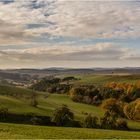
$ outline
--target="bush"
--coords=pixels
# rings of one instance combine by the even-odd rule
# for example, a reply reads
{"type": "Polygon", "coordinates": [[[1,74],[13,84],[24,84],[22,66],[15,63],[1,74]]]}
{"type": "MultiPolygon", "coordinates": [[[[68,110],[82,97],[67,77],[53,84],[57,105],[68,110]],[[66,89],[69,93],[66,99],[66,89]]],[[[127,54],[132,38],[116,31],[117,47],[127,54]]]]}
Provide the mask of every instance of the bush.
{"type": "Polygon", "coordinates": [[[114,113],[114,115],[112,112],[106,111],[104,115],[100,120],[100,124],[101,128],[106,129],[113,129],[124,130],[128,129],[127,123],[124,119],[120,118],[117,117],[119,116],[114,113]]]}
{"type": "Polygon", "coordinates": [[[8,113],[8,108],[3,107],[1,108],[0,109],[0,119],[1,119],[5,120],[8,113]]]}
{"type": "Polygon", "coordinates": [[[69,123],[73,122],[74,116],[74,115],[66,105],[64,105],[61,107],[56,109],[52,118],[52,120],[55,124],[56,123],[57,126],[71,126],[71,124],[69,123]]]}
{"type": "Polygon", "coordinates": [[[88,114],[85,118],[83,122],[83,127],[88,128],[98,128],[99,127],[98,122],[98,118],[95,116],[90,115],[92,114],[88,114]]]}
{"type": "Polygon", "coordinates": [[[90,104],[92,104],[93,100],[88,96],[84,96],[83,101],[83,103],[90,104]]]}
{"type": "Polygon", "coordinates": [[[30,121],[32,121],[30,122],[34,125],[37,125],[41,123],[41,119],[35,116],[33,116],[30,121]]]}
{"type": "Polygon", "coordinates": [[[71,97],[72,101],[77,102],[83,102],[83,96],[79,95],[75,95],[71,97]]]}
{"type": "Polygon", "coordinates": [[[8,112],[8,108],[3,107],[1,108],[0,109],[0,113],[7,114],[8,112]]]}
{"type": "Polygon", "coordinates": [[[104,129],[116,129],[116,121],[117,117],[116,114],[111,113],[113,112],[106,111],[103,117],[101,118],[100,119],[100,127],[104,129]]]}
{"type": "Polygon", "coordinates": [[[93,97],[93,99],[92,104],[97,106],[101,104],[102,103],[101,96],[99,95],[97,95],[93,97]]]}
{"type": "Polygon", "coordinates": [[[69,93],[70,93],[70,97],[77,96],[84,96],[85,94],[85,88],[83,87],[74,87],[76,88],[72,88],[69,93]]]}
{"type": "Polygon", "coordinates": [[[120,130],[120,129],[123,130],[127,130],[128,129],[127,122],[126,120],[120,118],[116,120],[116,128],[120,130]]]}
{"type": "Polygon", "coordinates": [[[30,88],[38,91],[46,91],[48,87],[49,88],[51,86],[58,84],[60,84],[58,83],[62,80],[61,79],[50,76],[48,77],[46,77],[42,79],[36,83],[31,86],[30,88]]]}
{"type": "Polygon", "coordinates": [[[105,110],[110,112],[110,113],[118,115],[118,117],[124,117],[123,107],[123,103],[116,100],[117,99],[111,98],[106,100],[102,103],[102,108],[105,110]]]}
{"type": "Polygon", "coordinates": [[[38,104],[37,97],[38,96],[36,92],[33,91],[31,97],[31,104],[30,102],[31,106],[36,107],[37,107],[38,104]]]}
{"type": "Polygon", "coordinates": [[[135,120],[136,121],[140,121],[140,99],[138,99],[128,104],[124,107],[124,113],[128,119],[135,120]]]}
{"type": "Polygon", "coordinates": [[[15,114],[9,113],[3,114],[3,112],[0,112],[0,122],[13,123],[26,124],[30,124],[45,125],[52,125],[53,123],[52,124],[51,120],[49,116],[36,116],[33,114],[15,114]]]}

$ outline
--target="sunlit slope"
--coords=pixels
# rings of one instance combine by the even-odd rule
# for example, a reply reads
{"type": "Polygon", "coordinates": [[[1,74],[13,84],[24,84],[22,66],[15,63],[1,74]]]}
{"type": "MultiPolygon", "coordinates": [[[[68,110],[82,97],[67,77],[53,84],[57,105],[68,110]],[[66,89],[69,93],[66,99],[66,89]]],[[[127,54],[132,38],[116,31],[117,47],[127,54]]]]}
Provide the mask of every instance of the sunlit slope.
{"type": "Polygon", "coordinates": [[[57,127],[39,126],[28,125],[18,124],[8,124],[0,123],[0,138],[17,139],[15,138],[21,139],[19,138],[26,139],[24,138],[29,139],[29,138],[36,139],[104,139],[140,139],[140,134],[139,132],[127,131],[108,130],[98,129],[93,129],[79,128],[57,127]]]}
{"type": "MultiPolygon", "coordinates": [[[[95,116],[97,116],[99,117],[103,115],[103,110],[99,107],[94,106],[86,104],[76,103],[71,100],[67,95],[56,94],[52,94],[47,97],[49,98],[46,98],[46,95],[48,95],[48,93],[42,93],[38,92],[38,105],[37,107],[33,107],[29,104],[31,103],[30,94],[32,94],[32,90],[24,89],[13,87],[5,86],[6,92],[1,90],[0,91],[0,107],[4,107],[8,108],[8,111],[12,113],[21,114],[30,114],[32,113],[38,115],[43,115],[52,116],[55,109],[64,104],[68,105],[68,107],[74,112],[76,120],[80,120],[82,121],[85,115],[83,114],[86,113],[91,113],[95,116]],[[23,94],[23,96],[20,96],[17,98],[13,96],[11,96],[13,93],[14,95],[16,90],[16,94],[23,94]],[[9,95],[10,93],[11,95],[9,95]],[[4,94],[5,93],[7,94],[4,94]]],[[[133,128],[134,129],[140,129],[140,123],[132,122],[134,121],[129,121],[129,127],[133,128]]],[[[0,87],[2,90],[1,86],[0,87]]]]}
{"type": "Polygon", "coordinates": [[[74,102],[66,95],[53,94],[46,98],[47,93],[42,93],[38,92],[37,100],[38,102],[38,107],[32,107],[30,104],[31,100],[30,97],[33,91],[31,90],[19,88],[14,87],[10,86],[1,86],[0,84],[0,106],[3,107],[7,107],[9,111],[9,112],[18,113],[33,113],[41,115],[52,115],[54,110],[58,107],[64,104],[68,105],[71,110],[75,113],[78,118],[79,116],[79,118],[83,116],[83,112],[92,113],[95,115],[101,116],[103,113],[103,111],[98,107],[93,106],[74,102]],[[16,93],[16,96],[12,96],[15,95],[16,93]]]}
{"type": "Polygon", "coordinates": [[[110,82],[120,82],[133,83],[140,80],[140,74],[67,74],[63,75],[58,75],[58,77],[62,78],[68,76],[76,76],[74,77],[81,79],[73,82],[75,84],[95,84],[99,85],[97,84],[102,84],[110,82]]]}

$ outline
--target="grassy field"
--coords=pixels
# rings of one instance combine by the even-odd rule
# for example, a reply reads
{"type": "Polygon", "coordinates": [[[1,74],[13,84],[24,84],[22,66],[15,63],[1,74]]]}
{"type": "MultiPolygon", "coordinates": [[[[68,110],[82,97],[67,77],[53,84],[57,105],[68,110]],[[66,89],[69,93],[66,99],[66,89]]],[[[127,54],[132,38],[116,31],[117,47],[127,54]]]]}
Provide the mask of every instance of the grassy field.
{"type": "Polygon", "coordinates": [[[140,132],[126,131],[121,131],[105,130],[95,129],[77,128],[72,128],[56,127],[38,126],[28,125],[12,124],[0,123],[0,136],[1,140],[2,138],[6,139],[7,138],[14,139],[18,138],[18,139],[22,138],[23,139],[30,139],[28,138],[37,139],[76,139],[103,139],[101,138],[108,139],[140,139],[140,132]]]}
{"type": "MultiPolygon", "coordinates": [[[[10,112],[19,114],[32,113],[39,115],[43,115],[52,116],[54,110],[63,104],[65,104],[74,112],[76,120],[81,120],[85,117],[84,116],[83,112],[91,113],[96,116],[101,117],[104,113],[102,109],[99,107],[94,106],[85,104],[77,103],[73,102],[67,95],[57,94],[52,94],[47,97],[49,98],[45,98],[48,93],[45,93],[37,92],[38,98],[38,103],[39,103],[37,108],[31,106],[30,103],[30,95],[33,91],[32,90],[13,87],[0,85],[0,107],[7,107],[9,111],[10,112]],[[17,95],[15,96],[10,96],[12,95],[17,95]]],[[[78,138],[88,139],[89,138],[114,138],[114,139],[118,138],[125,139],[125,138],[132,139],[140,139],[140,132],[136,131],[136,132],[131,131],[127,131],[105,130],[95,129],[73,128],[56,127],[38,126],[28,125],[12,124],[0,123],[0,138],[56,138],[60,139],[64,138],[66,139],[73,138],[77,139],[78,138]]],[[[137,130],[135,129],[140,130],[140,123],[131,121],[128,121],[128,125],[130,129],[137,130]]]]}
{"type": "Polygon", "coordinates": [[[58,75],[57,77],[63,78],[67,76],[76,76],[74,77],[81,79],[77,81],[74,81],[74,84],[95,84],[99,85],[97,84],[102,84],[110,82],[120,82],[133,83],[139,80],[140,80],[140,74],[67,74],[63,75],[58,75]]]}
{"type": "Polygon", "coordinates": [[[47,115],[51,116],[53,113],[53,112],[55,109],[63,104],[69,105],[67,106],[76,114],[76,118],[79,119],[84,117],[83,113],[81,112],[86,112],[91,113],[95,115],[99,116],[103,115],[103,111],[98,107],[85,104],[77,103],[75,103],[66,95],[52,94],[54,95],[50,95],[46,100],[45,95],[43,95],[39,96],[38,100],[38,104],[39,103],[37,108],[31,106],[30,104],[30,100],[22,99],[17,99],[13,97],[9,96],[6,96],[0,95],[0,107],[4,107],[8,108],[9,112],[21,114],[24,113],[34,113],[40,115],[47,115]]]}
{"type": "MultiPolygon", "coordinates": [[[[4,107],[8,108],[9,112],[13,113],[22,114],[29,113],[27,114],[33,113],[39,115],[43,115],[52,116],[55,109],[63,104],[69,105],[67,106],[73,111],[75,115],[75,119],[80,120],[82,120],[84,117],[83,111],[84,112],[90,113],[96,116],[100,117],[102,116],[104,112],[103,111],[100,107],[93,106],[86,104],[76,103],[74,102],[66,95],[53,94],[51,95],[47,98],[45,98],[45,94],[39,93],[37,94],[40,94],[38,101],[39,104],[37,108],[31,106],[30,104],[30,100],[24,99],[25,98],[17,99],[13,97],[9,96],[0,95],[0,107],[4,107]]],[[[135,129],[139,129],[140,131],[140,123],[137,123],[132,121],[128,121],[129,127],[135,129]]]]}

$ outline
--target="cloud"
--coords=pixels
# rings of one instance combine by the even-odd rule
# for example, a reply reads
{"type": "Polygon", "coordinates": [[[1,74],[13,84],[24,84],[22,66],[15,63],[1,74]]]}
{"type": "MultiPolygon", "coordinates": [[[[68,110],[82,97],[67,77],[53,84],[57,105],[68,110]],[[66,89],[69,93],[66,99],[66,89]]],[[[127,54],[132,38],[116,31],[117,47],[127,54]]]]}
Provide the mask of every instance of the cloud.
{"type": "Polygon", "coordinates": [[[91,38],[125,38],[140,37],[140,3],[136,1],[96,1],[88,0],[90,1],[80,0],[73,1],[62,0],[64,1],[58,0],[35,0],[23,1],[16,0],[13,2],[8,3],[10,4],[5,4],[1,3],[0,6],[1,12],[0,14],[1,20],[11,23],[19,24],[24,26],[25,25],[38,24],[43,26],[36,26],[36,28],[29,28],[25,29],[26,32],[35,36],[39,36],[45,33],[49,34],[53,36],[66,36],[70,37],[91,38]],[[46,24],[46,26],[43,25],[46,24]]]}
{"type": "Polygon", "coordinates": [[[11,67],[50,67],[54,66],[77,67],[85,67],[100,66],[100,65],[108,67],[115,66],[134,66],[132,65],[138,66],[140,59],[139,49],[135,50],[135,51],[129,48],[123,48],[113,43],[109,43],[105,42],[107,43],[98,43],[94,45],[90,46],[76,47],[78,46],[51,46],[47,45],[43,47],[39,47],[26,49],[4,49],[0,51],[0,61],[4,61],[6,66],[6,64],[11,67]]]}
{"type": "Polygon", "coordinates": [[[17,44],[15,45],[22,44],[26,44],[32,37],[31,35],[27,35],[29,34],[25,32],[22,26],[18,25],[19,24],[8,23],[2,20],[0,20],[0,45],[10,45],[17,44]]]}
{"type": "MultiPolygon", "coordinates": [[[[49,1],[45,1],[47,2],[41,0],[35,1],[37,2],[33,6],[33,2],[34,3],[36,2],[33,0],[26,1],[22,0],[21,1],[17,0],[13,0],[15,1],[0,1],[0,44],[3,45],[11,45],[16,44],[14,45],[23,44],[28,44],[30,41],[30,43],[36,39],[36,37],[40,35],[40,33],[33,33],[29,30],[28,29],[28,25],[35,25],[42,23],[42,25],[45,25],[46,20],[45,16],[43,12],[45,10],[46,12],[48,8],[46,8],[44,10],[44,6],[47,7],[47,6],[49,3],[49,1]]],[[[38,26],[34,26],[36,27],[38,26]]]]}
{"type": "Polygon", "coordinates": [[[129,57],[134,53],[130,52],[131,49],[126,48],[124,49],[114,44],[110,43],[98,43],[98,44],[91,46],[82,47],[66,46],[51,46],[41,47],[26,49],[20,49],[12,50],[14,49],[3,50],[0,52],[3,58],[3,56],[6,56],[8,58],[16,60],[37,61],[60,61],[100,61],[117,60],[124,59],[129,57]]]}
{"type": "Polygon", "coordinates": [[[53,24],[49,26],[46,28],[42,27],[35,29],[29,31],[35,33],[41,33],[39,34],[46,32],[51,35],[54,36],[67,36],[71,37],[90,38],[115,38],[140,37],[140,24],[139,26],[140,18],[140,4],[136,2],[132,3],[130,0],[130,2],[120,1],[107,1],[103,2],[99,1],[100,2],[94,1],[79,1],[81,0],[73,1],[62,1],[58,0],[51,4],[52,7],[46,12],[49,12],[48,17],[44,18],[48,20],[45,21],[48,21],[53,24]]]}
{"type": "Polygon", "coordinates": [[[59,65],[68,66],[66,65],[75,66],[89,66],[93,64],[100,65],[109,65],[111,66],[116,64],[118,65],[139,65],[140,56],[139,52],[139,48],[133,48],[133,45],[140,47],[132,39],[136,40],[140,38],[140,5],[139,1],[107,0],[101,0],[97,1],[91,0],[86,1],[84,0],[70,0],[72,1],[64,0],[17,0],[6,2],[2,0],[0,3],[0,45],[3,46],[9,45],[9,49],[3,49],[4,47],[0,49],[0,66],[6,65],[12,66],[12,64],[15,66],[45,66],[47,65],[52,66],[59,65]],[[132,45],[131,47],[127,42],[123,47],[122,41],[128,40],[129,38],[132,45]],[[19,49],[12,49],[12,45],[19,46],[19,49]],[[120,42],[118,41],[119,46],[112,41],[117,42],[117,40],[121,40],[120,42]],[[95,43],[100,41],[105,43],[95,43]],[[46,43],[50,41],[51,45],[46,43]],[[48,44],[45,46],[41,44],[48,44]],[[24,44],[26,48],[22,46],[24,44]],[[107,42],[110,40],[111,43],[107,42]],[[88,44],[90,41],[90,45],[88,44]],[[32,46],[28,45],[32,44],[32,46]],[[127,44],[129,47],[128,49],[127,44]]]}

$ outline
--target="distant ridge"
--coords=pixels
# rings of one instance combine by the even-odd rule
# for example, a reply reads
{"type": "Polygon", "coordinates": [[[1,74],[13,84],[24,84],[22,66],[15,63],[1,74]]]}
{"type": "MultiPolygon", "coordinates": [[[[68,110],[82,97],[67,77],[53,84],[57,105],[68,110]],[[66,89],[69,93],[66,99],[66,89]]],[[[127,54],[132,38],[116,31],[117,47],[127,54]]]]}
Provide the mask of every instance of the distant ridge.
{"type": "Polygon", "coordinates": [[[129,74],[134,73],[132,74],[137,73],[135,74],[140,73],[140,67],[132,67],[116,68],[118,67],[114,68],[99,68],[101,67],[93,68],[70,68],[56,67],[52,67],[50,68],[36,69],[34,68],[30,69],[30,68],[14,69],[12,69],[0,70],[0,76],[4,75],[2,74],[10,73],[25,74],[29,74],[33,75],[38,74],[38,75],[43,74],[50,75],[55,74],[70,73],[96,73],[94,74],[99,73],[112,73],[110,72],[115,73],[131,73],[129,74]]]}

